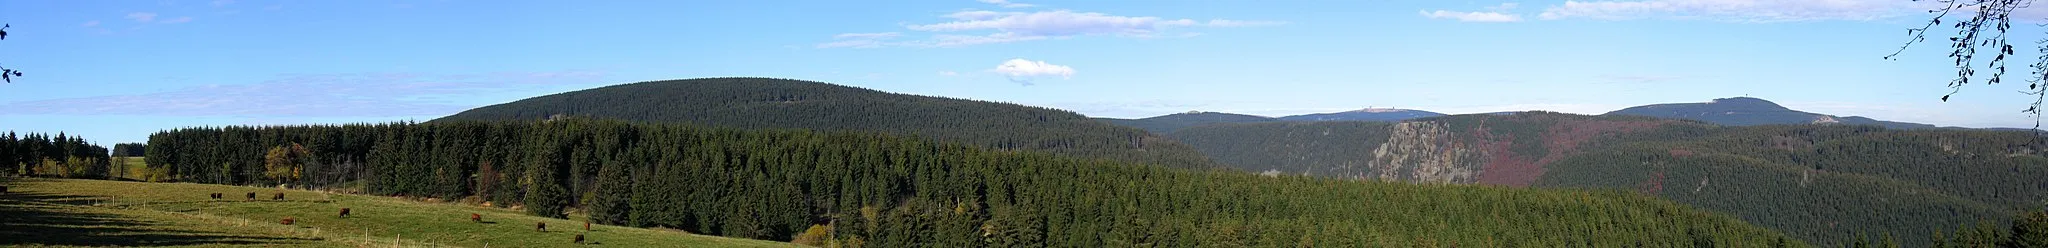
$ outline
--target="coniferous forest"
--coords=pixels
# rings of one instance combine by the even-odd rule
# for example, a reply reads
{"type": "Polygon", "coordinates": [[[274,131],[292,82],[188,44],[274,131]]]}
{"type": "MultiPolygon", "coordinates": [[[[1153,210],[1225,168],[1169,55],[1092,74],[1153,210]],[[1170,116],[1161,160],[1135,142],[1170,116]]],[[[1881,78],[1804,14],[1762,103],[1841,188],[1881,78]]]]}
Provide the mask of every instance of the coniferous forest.
{"type": "Polygon", "coordinates": [[[535,97],[502,104],[480,107],[431,121],[531,121],[569,116],[743,128],[786,128],[820,130],[872,132],[932,139],[1002,150],[1031,150],[1063,155],[1190,168],[1217,168],[1205,156],[1189,147],[1138,129],[1104,123],[1070,111],[1014,104],[892,93],[820,82],[769,78],[734,77],[652,81],[616,85],[535,97]]]}
{"type": "Polygon", "coordinates": [[[1641,195],[1617,191],[1543,190],[1355,181],[1170,168],[1109,160],[1072,158],[1031,151],[998,151],[869,133],[796,130],[748,130],[699,126],[568,119],[555,121],[188,128],[160,132],[150,137],[148,164],[155,180],[229,184],[281,184],[320,188],[358,188],[369,194],[483,200],[498,206],[517,206],[534,215],[561,217],[578,210],[595,223],[671,228],[712,235],[866,247],[1078,246],[1095,247],[1393,246],[1671,246],[1714,245],[1751,247],[1802,246],[1798,240],[1732,218],[1641,195]]]}
{"type": "Polygon", "coordinates": [[[74,178],[106,178],[111,168],[108,148],[90,143],[81,137],[66,135],[62,133],[53,136],[44,134],[33,134],[20,135],[10,132],[0,137],[0,165],[5,165],[0,171],[0,175],[23,175],[74,178]]]}

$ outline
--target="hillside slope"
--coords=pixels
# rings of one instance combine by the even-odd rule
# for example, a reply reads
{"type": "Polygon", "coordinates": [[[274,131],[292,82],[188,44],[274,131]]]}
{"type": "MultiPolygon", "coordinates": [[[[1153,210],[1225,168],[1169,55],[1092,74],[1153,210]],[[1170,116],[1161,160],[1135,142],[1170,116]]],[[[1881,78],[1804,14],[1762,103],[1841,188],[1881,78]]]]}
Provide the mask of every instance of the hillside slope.
{"type": "Polygon", "coordinates": [[[155,246],[338,247],[447,246],[470,247],[578,247],[572,236],[582,234],[588,243],[627,247],[802,247],[787,243],[698,235],[679,232],[594,224],[591,231],[583,231],[581,222],[526,216],[510,210],[443,203],[428,203],[392,198],[269,188],[179,183],[152,183],[64,179],[0,178],[10,192],[0,195],[0,246],[155,246]],[[240,197],[247,192],[261,192],[265,196],[253,202],[240,197]],[[352,209],[349,218],[338,217],[337,210],[345,207],[352,209]],[[209,199],[209,193],[230,193],[228,199],[209,199]],[[485,215],[483,224],[468,219],[470,213],[485,215]],[[548,232],[536,232],[535,223],[549,223],[548,232]],[[285,193],[286,200],[269,200],[272,193],[285,193]],[[278,223],[284,217],[293,217],[293,226],[278,223]]]}
{"type": "Polygon", "coordinates": [[[366,175],[360,182],[368,193],[499,200],[500,206],[518,204],[534,215],[559,216],[566,207],[580,206],[593,222],[678,229],[694,233],[773,240],[816,241],[866,247],[1123,247],[1140,246],[1295,247],[1479,246],[1490,247],[1625,246],[1639,244],[1660,247],[1705,243],[1758,248],[1785,241],[1784,235],[1731,218],[1645,196],[1621,192],[1368,182],[1291,176],[1272,177],[1227,171],[1182,169],[1025,152],[991,151],[976,147],[868,133],[738,129],[568,119],[542,122],[472,122],[359,126],[309,126],[246,128],[192,128],[168,131],[151,136],[151,166],[175,173],[171,178],[204,179],[211,164],[250,166],[262,152],[221,149],[227,146],[271,147],[304,141],[316,157],[366,157],[364,166],[310,168],[309,175],[366,175]],[[190,158],[240,158],[228,161],[171,161],[168,148],[196,154],[190,158]],[[369,141],[370,148],[320,141],[319,136],[369,141]],[[473,183],[496,190],[463,188],[473,183]]]}
{"type": "Polygon", "coordinates": [[[1095,118],[1102,121],[1117,125],[1143,129],[1153,133],[1162,135],[1193,127],[1224,124],[1277,122],[1360,121],[1383,122],[1442,116],[1445,114],[1418,110],[1376,108],[1342,112],[1297,115],[1275,118],[1241,114],[1195,111],[1137,119],[1095,118]]]}
{"type": "Polygon", "coordinates": [[[1676,119],[1697,120],[1726,126],[1745,126],[1789,124],[1793,125],[1808,124],[1872,125],[1898,129],[1937,128],[1928,124],[1882,121],[1863,117],[1851,116],[1844,117],[1804,112],[1790,109],[1766,100],[1748,97],[1719,98],[1706,103],[1675,103],[1646,105],[1627,108],[1606,113],[1606,115],[1632,115],[1676,119]]]}
{"type": "Polygon", "coordinates": [[[1288,116],[1277,118],[1286,121],[1399,121],[1411,119],[1445,116],[1445,114],[1427,111],[1403,109],[1377,108],[1369,108],[1360,110],[1332,113],[1323,113],[1288,116]]]}
{"type": "Polygon", "coordinates": [[[1219,125],[1185,129],[1168,135],[1212,155],[1216,161],[1246,170],[1334,177],[1426,182],[1494,184],[1545,187],[1621,189],[1646,193],[1709,209],[1735,214],[1754,223],[1780,229],[1807,240],[1825,243],[1848,239],[1841,228],[1886,232],[1923,243],[1929,233],[1979,221],[2009,219],[2013,209],[2024,209],[2048,197],[2048,155],[2028,133],[1945,129],[1900,130],[1866,126],[1820,125],[1786,125],[1732,127],[1630,116],[1590,116],[1537,112],[1506,115],[1459,115],[1389,124],[1359,123],[1266,123],[1219,125]]]}
{"type": "Polygon", "coordinates": [[[1212,112],[1197,112],[1193,112],[1173,114],[1137,119],[1096,118],[1096,119],[1116,125],[1132,127],[1142,129],[1155,134],[1167,134],[1184,128],[1216,124],[1266,122],[1277,121],[1277,119],[1267,117],[1239,114],[1212,112]]]}
{"type": "Polygon", "coordinates": [[[1106,124],[1069,111],[1011,104],[891,93],[811,81],[761,78],[704,78],[633,83],[542,96],[473,109],[431,121],[442,122],[469,120],[495,121],[518,120],[540,120],[558,116],[581,116],[649,122],[672,122],[725,127],[871,131],[918,136],[1000,149],[1047,151],[1058,154],[1185,167],[1204,168],[1214,166],[1205,157],[1185,146],[1136,129],[1106,124]]]}

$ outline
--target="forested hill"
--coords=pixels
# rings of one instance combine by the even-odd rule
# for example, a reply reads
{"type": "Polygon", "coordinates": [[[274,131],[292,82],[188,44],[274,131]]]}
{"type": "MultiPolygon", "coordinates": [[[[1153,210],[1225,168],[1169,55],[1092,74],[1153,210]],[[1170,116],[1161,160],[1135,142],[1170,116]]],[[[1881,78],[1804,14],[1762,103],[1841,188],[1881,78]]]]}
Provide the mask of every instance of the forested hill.
{"type": "Polygon", "coordinates": [[[1801,247],[1801,242],[1733,218],[1637,194],[1614,191],[1564,190],[1347,181],[1294,176],[1269,177],[1228,171],[1183,169],[1023,152],[991,151],[977,147],[868,133],[718,128],[570,118],[556,121],[484,122],[328,126],[189,128],[160,132],[150,136],[148,166],[156,179],[221,184],[296,185],[314,188],[355,188],[371,194],[481,200],[557,219],[578,208],[593,223],[674,229],[700,234],[774,240],[832,247],[1675,247],[1801,247]]]}
{"type": "Polygon", "coordinates": [[[1379,108],[1369,108],[1358,110],[1334,113],[1323,113],[1288,116],[1277,118],[1286,121],[1399,121],[1411,119],[1444,116],[1445,114],[1427,111],[1403,109],[1379,108]]]}
{"type": "Polygon", "coordinates": [[[1099,120],[1118,125],[1139,128],[1157,134],[1164,134],[1185,128],[1206,125],[1228,123],[1269,122],[1278,120],[1273,118],[1249,115],[1213,112],[1196,112],[1181,113],[1137,119],[1096,118],[1099,120]]]}
{"type": "Polygon", "coordinates": [[[1883,121],[1862,117],[1852,116],[1844,117],[1804,112],[1790,109],[1766,100],[1748,97],[1719,98],[1705,103],[1677,103],[1646,105],[1627,108],[1610,112],[1605,115],[1633,115],[1675,119],[1697,120],[1716,124],[1732,126],[1771,125],[1778,124],[1822,124],[1873,125],[1899,129],[1935,128],[1936,126],[1926,124],[1883,121]]]}
{"type": "Polygon", "coordinates": [[[1013,104],[900,94],[810,81],[763,78],[703,78],[632,83],[549,95],[473,109],[432,121],[441,122],[464,120],[502,121],[511,120],[539,120],[562,116],[613,118],[632,121],[688,123],[723,127],[874,131],[903,135],[912,135],[999,149],[1048,151],[1057,154],[1157,164],[1174,167],[1205,168],[1215,167],[1204,156],[1186,146],[1137,129],[1106,124],[1069,111],[1013,104]]]}
{"type": "Polygon", "coordinates": [[[1271,122],[1358,121],[1398,121],[1419,118],[1442,116],[1445,114],[1418,110],[1372,108],[1367,109],[1333,113],[1322,113],[1288,116],[1276,118],[1241,114],[1195,111],[1137,119],[1097,118],[1096,119],[1113,124],[1143,129],[1158,134],[1166,134],[1187,128],[1220,124],[1271,122]]]}
{"type": "Polygon", "coordinates": [[[2048,146],[2026,132],[1943,129],[1898,130],[1871,126],[1833,125],[1774,125],[1741,127],[1634,116],[1590,116],[1541,112],[1525,112],[1505,115],[1458,115],[1394,123],[1360,122],[1251,123],[1204,126],[1177,131],[1168,135],[1241,170],[1334,177],[1429,182],[1495,184],[1546,187],[1621,189],[1640,192],[1727,213],[1819,243],[1841,242],[1853,235],[1839,230],[1859,230],[1871,236],[1886,232],[1922,247],[1935,230],[1950,230],[1982,220],[1998,221],[2011,218],[2015,210],[2035,208],[2048,196],[2048,146]]]}

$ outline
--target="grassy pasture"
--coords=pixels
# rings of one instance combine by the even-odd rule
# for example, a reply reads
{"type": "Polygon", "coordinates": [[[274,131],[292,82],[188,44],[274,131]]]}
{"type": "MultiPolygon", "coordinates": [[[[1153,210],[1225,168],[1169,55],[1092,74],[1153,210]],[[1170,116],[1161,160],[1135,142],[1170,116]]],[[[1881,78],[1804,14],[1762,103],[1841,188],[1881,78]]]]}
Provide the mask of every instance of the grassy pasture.
{"type": "Polygon", "coordinates": [[[583,221],[533,217],[512,210],[447,203],[429,203],[395,198],[267,188],[180,183],[156,183],[90,180],[19,178],[0,178],[0,184],[10,188],[8,193],[0,195],[0,246],[143,246],[382,247],[523,247],[578,246],[571,241],[576,234],[586,235],[587,245],[626,247],[790,247],[795,245],[777,242],[696,235],[675,231],[596,225],[589,231],[582,230],[583,221]],[[342,207],[352,208],[350,217],[337,217],[342,207]],[[470,213],[483,215],[484,223],[471,222],[470,213]],[[547,223],[548,231],[535,231],[535,223],[547,223]],[[287,216],[296,220],[292,226],[278,223],[287,216]],[[285,200],[269,200],[274,193],[285,193],[285,200]],[[225,193],[224,199],[209,199],[211,193],[225,193]],[[246,200],[245,194],[256,192],[258,200],[246,200]]]}

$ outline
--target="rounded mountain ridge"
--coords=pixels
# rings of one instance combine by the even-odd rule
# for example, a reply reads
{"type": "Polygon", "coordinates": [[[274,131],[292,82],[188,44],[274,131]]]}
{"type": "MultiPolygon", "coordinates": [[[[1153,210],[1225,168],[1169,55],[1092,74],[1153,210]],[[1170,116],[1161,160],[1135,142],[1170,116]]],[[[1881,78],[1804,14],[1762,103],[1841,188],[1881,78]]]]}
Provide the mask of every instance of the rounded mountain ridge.
{"type": "Polygon", "coordinates": [[[1005,103],[902,94],[806,80],[748,77],[726,77],[652,81],[622,84],[541,96],[467,110],[431,122],[474,121],[529,121],[564,116],[618,119],[638,122],[681,123],[721,127],[876,132],[918,137],[1006,150],[1035,150],[1067,155],[1178,166],[1211,167],[1207,159],[1190,148],[1141,130],[1102,123],[1070,111],[1005,103]]]}

